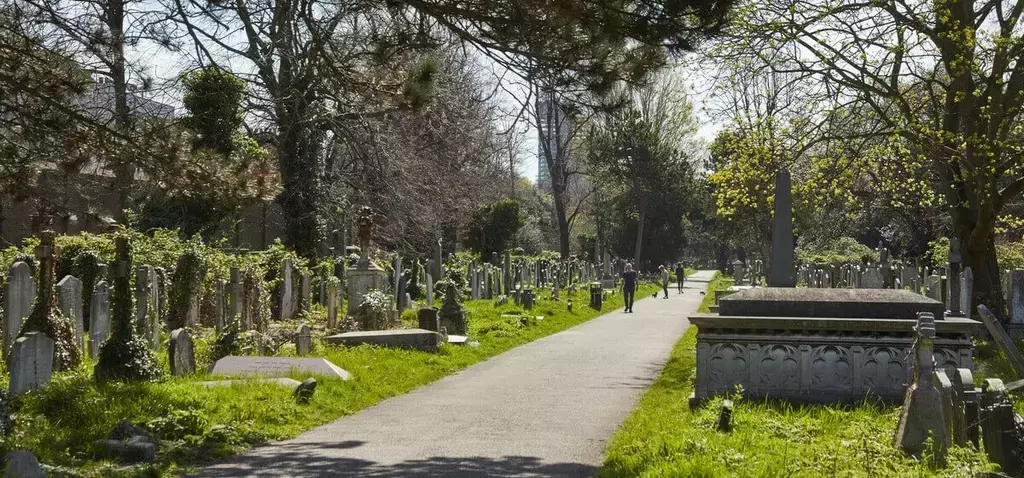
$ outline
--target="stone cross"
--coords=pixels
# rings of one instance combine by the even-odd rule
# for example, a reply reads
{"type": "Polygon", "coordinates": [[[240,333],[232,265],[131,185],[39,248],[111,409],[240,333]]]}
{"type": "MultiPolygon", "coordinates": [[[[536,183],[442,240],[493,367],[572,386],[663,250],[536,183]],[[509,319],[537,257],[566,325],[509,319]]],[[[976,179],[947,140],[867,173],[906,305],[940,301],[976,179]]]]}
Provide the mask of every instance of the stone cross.
{"type": "Polygon", "coordinates": [[[99,349],[103,342],[109,337],[111,325],[110,320],[110,292],[108,283],[105,281],[100,281],[94,288],[90,305],[90,329],[89,352],[91,357],[98,357],[99,349]]]}
{"type": "Polygon", "coordinates": [[[4,311],[5,315],[3,339],[3,344],[5,353],[12,346],[25,320],[28,316],[35,300],[36,288],[30,267],[24,262],[18,261],[13,264],[9,270],[4,301],[4,311]]]}

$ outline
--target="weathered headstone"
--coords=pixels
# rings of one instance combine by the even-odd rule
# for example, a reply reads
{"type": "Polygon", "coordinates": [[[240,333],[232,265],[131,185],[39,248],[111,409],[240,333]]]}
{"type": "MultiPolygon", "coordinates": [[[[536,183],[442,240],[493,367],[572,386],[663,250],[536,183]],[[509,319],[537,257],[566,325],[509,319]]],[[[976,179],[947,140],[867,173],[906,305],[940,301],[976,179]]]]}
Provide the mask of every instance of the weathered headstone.
{"type": "Polygon", "coordinates": [[[298,328],[296,334],[296,353],[301,356],[304,355],[308,355],[312,350],[312,338],[310,329],[307,324],[303,323],[298,328]]]}
{"type": "Polygon", "coordinates": [[[987,378],[982,386],[983,402],[979,415],[982,433],[982,440],[986,454],[991,461],[999,465],[1001,471],[1012,476],[1020,476],[1020,471],[1024,464],[1018,450],[1020,445],[1016,415],[1013,405],[1008,398],[1006,390],[1001,380],[993,378],[987,378]]]}
{"type": "Polygon", "coordinates": [[[329,280],[326,285],[327,303],[327,324],[329,330],[337,327],[340,290],[339,283],[336,279],[334,280],[329,280]]]}
{"type": "Polygon", "coordinates": [[[14,450],[6,454],[3,459],[6,478],[45,478],[46,474],[37,458],[30,452],[23,450],[14,450]]]}
{"type": "Polygon", "coordinates": [[[914,348],[914,376],[911,384],[907,389],[899,421],[895,440],[897,445],[907,452],[913,454],[918,454],[925,451],[928,440],[932,440],[934,456],[942,460],[948,448],[949,432],[947,424],[946,409],[943,404],[943,391],[936,387],[933,375],[936,371],[933,353],[933,344],[935,337],[935,322],[932,313],[919,313],[916,328],[917,337],[914,348]]]}
{"type": "Polygon", "coordinates": [[[787,168],[783,168],[776,177],[775,188],[774,215],[772,225],[772,238],[768,287],[795,287],[795,253],[793,241],[792,202],[790,175],[787,168]]]}
{"type": "Polygon", "coordinates": [[[419,309],[417,313],[418,323],[418,328],[435,332],[439,331],[438,310],[431,307],[419,309]]]}
{"type": "Polygon", "coordinates": [[[219,334],[223,332],[226,326],[227,322],[226,318],[227,302],[225,294],[226,284],[224,280],[217,280],[215,283],[215,304],[214,321],[216,333],[219,334]]]}
{"type": "Polygon", "coordinates": [[[282,262],[282,269],[281,267],[282,278],[280,288],[280,306],[279,319],[286,320],[291,318],[295,315],[294,291],[294,287],[292,275],[293,264],[290,258],[285,258],[282,262]]]}
{"type": "Polygon", "coordinates": [[[977,446],[979,443],[979,432],[978,428],[980,392],[975,388],[972,371],[967,368],[957,368],[951,377],[953,388],[953,440],[959,446],[966,446],[969,442],[977,446]]]}
{"type": "Polygon", "coordinates": [[[135,314],[135,328],[136,334],[145,339],[151,350],[158,350],[159,346],[159,330],[152,330],[153,321],[152,320],[153,311],[151,308],[151,292],[150,281],[152,274],[151,266],[145,265],[138,265],[136,269],[135,314]]]}
{"type": "Polygon", "coordinates": [[[306,311],[310,310],[310,300],[312,276],[307,273],[301,274],[300,289],[300,294],[299,305],[300,309],[306,311]]]}
{"type": "Polygon", "coordinates": [[[214,375],[241,376],[255,375],[273,377],[287,376],[298,372],[348,380],[351,378],[351,374],[343,369],[323,358],[295,357],[232,356],[228,356],[217,360],[210,373],[214,375]]]}
{"type": "MultiPolygon", "coordinates": [[[[231,267],[229,273],[229,281],[225,288],[227,300],[227,308],[225,324],[235,324],[240,318],[243,302],[243,287],[240,276],[240,271],[238,267],[231,267]]],[[[242,323],[242,330],[247,330],[248,324],[242,323]]]]}
{"type": "Polygon", "coordinates": [[[4,324],[4,352],[8,351],[13,344],[21,328],[24,321],[30,313],[35,297],[35,283],[33,279],[31,270],[27,263],[19,261],[14,263],[9,270],[4,306],[5,319],[4,324]]]}
{"type": "Polygon", "coordinates": [[[869,267],[864,272],[861,282],[861,287],[869,289],[878,289],[883,288],[884,283],[881,271],[877,268],[873,267],[869,267]]]}
{"type": "Polygon", "coordinates": [[[972,268],[968,266],[964,270],[960,275],[959,279],[961,283],[960,288],[960,309],[966,314],[970,314],[972,310],[972,299],[974,279],[972,268]]]}
{"type": "Polygon", "coordinates": [[[959,240],[955,238],[950,238],[949,265],[949,270],[947,276],[948,294],[947,298],[948,302],[949,311],[947,315],[952,316],[961,316],[965,312],[961,310],[961,294],[962,294],[960,277],[962,256],[960,252],[960,245],[959,240]]]}
{"type": "Polygon", "coordinates": [[[8,360],[10,376],[10,395],[16,396],[41,387],[49,381],[52,375],[54,366],[54,341],[41,332],[31,332],[25,334],[17,339],[12,347],[8,360]]]}
{"type": "Polygon", "coordinates": [[[428,307],[432,307],[434,300],[434,287],[433,278],[432,274],[428,273],[426,277],[426,302],[428,307]]]}
{"type": "Polygon", "coordinates": [[[195,359],[194,345],[187,329],[177,329],[171,332],[170,345],[168,350],[169,356],[169,362],[172,375],[177,376],[182,376],[194,373],[196,368],[195,359]]]}
{"type": "Polygon", "coordinates": [[[927,277],[925,281],[926,296],[934,300],[941,302],[943,301],[942,293],[941,278],[939,275],[933,274],[927,277]]]}
{"type": "Polygon", "coordinates": [[[81,349],[84,347],[84,323],[82,297],[82,282],[77,278],[67,274],[56,286],[56,291],[57,307],[65,317],[72,321],[74,327],[75,341],[75,345],[81,349]]]}
{"type": "Polygon", "coordinates": [[[110,291],[108,283],[104,280],[95,285],[90,305],[90,343],[89,348],[90,356],[94,357],[98,356],[100,346],[109,336],[111,327],[110,316],[110,291]]]}

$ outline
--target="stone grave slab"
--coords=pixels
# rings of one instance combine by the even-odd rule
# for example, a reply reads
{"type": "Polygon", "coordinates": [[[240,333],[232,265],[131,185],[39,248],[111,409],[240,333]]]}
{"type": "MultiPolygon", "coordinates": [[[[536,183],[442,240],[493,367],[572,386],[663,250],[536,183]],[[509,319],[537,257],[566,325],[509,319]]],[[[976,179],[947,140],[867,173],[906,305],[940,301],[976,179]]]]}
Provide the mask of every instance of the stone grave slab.
{"type": "Polygon", "coordinates": [[[276,378],[261,379],[249,380],[229,380],[209,381],[197,382],[197,385],[203,386],[208,388],[222,386],[232,386],[238,384],[242,385],[247,384],[273,384],[293,388],[298,386],[301,382],[292,378],[282,377],[276,378]]]}
{"type": "Polygon", "coordinates": [[[229,356],[219,359],[213,366],[210,373],[214,375],[239,376],[254,376],[281,377],[298,372],[348,380],[352,377],[350,373],[325,359],[321,358],[286,357],[244,356],[229,356]]]}
{"type": "Polygon", "coordinates": [[[875,289],[824,289],[802,288],[756,288],[737,292],[721,299],[719,303],[719,313],[724,316],[773,317],[854,318],[881,318],[915,320],[918,312],[931,312],[936,319],[943,319],[944,307],[942,303],[905,290],[875,289]]]}
{"type": "Polygon", "coordinates": [[[402,329],[400,330],[387,330],[351,332],[328,336],[325,340],[329,343],[338,345],[355,346],[367,344],[388,347],[407,349],[412,349],[430,352],[437,352],[442,340],[440,333],[422,329],[402,329]]]}

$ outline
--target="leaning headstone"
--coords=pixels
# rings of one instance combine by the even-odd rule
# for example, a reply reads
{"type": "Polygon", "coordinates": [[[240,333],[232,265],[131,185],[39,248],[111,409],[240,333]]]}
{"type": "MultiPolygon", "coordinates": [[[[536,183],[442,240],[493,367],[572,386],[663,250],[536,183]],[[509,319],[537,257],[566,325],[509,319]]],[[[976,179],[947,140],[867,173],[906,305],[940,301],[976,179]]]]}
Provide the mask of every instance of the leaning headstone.
{"type": "Polygon", "coordinates": [[[9,351],[21,329],[24,320],[28,317],[35,299],[35,283],[33,279],[31,270],[27,263],[19,261],[14,263],[9,270],[4,301],[4,308],[5,318],[4,325],[4,352],[9,351]]]}
{"type": "Polygon", "coordinates": [[[1006,356],[1017,374],[1017,379],[1024,379],[1024,357],[1011,338],[1006,333],[998,320],[985,305],[978,305],[976,308],[989,333],[993,338],[996,343],[1006,356]]]}
{"type": "Polygon", "coordinates": [[[772,236],[769,277],[768,287],[795,287],[795,253],[793,241],[792,199],[789,169],[783,168],[776,177],[775,188],[774,214],[772,224],[772,236]]]}
{"type": "Polygon", "coordinates": [[[4,476],[8,478],[45,478],[46,474],[43,469],[41,464],[33,454],[24,450],[15,450],[7,453],[4,457],[5,472],[4,476]]]}
{"type": "Polygon", "coordinates": [[[83,348],[84,340],[84,323],[82,297],[82,281],[72,275],[66,275],[56,286],[56,291],[57,307],[66,318],[72,321],[74,327],[75,341],[75,345],[80,348],[83,348]]]}
{"type": "Polygon", "coordinates": [[[933,344],[936,334],[934,317],[931,313],[923,312],[918,314],[918,321],[915,329],[917,336],[914,346],[914,374],[911,385],[907,389],[899,421],[895,440],[896,444],[908,453],[917,454],[925,451],[928,440],[932,440],[932,453],[942,461],[947,450],[948,433],[947,419],[944,415],[943,392],[936,388],[932,376],[935,371],[935,363],[933,355],[933,344]]]}
{"type": "Polygon", "coordinates": [[[90,327],[89,331],[90,335],[89,348],[90,356],[97,358],[100,346],[109,336],[111,326],[110,317],[110,292],[109,287],[106,281],[102,281],[95,285],[90,305],[90,327]]]}
{"type": "Polygon", "coordinates": [[[8,361],[10,374],[10,395],[16,396],[41,387],[49,381],[53,373],[54,341],[41,332],[31,332],[23,335],[16,340],[11,350],[8,361]]]}
{"type": "Polygon", "coordinates": [[[303,323],[298,328],[296,334],[296,353],[301,356],[310,354],[312,350],[312,338],[310,328],[307,324],[303,323]]]}
{"type": "Polygon", "coordinates": [[[195,358],[194,345],[187,329],[176,329],[171,334],[169,350],[168,349],[170,367],[172,375],[177,376],[182,376],[191,374],[195,372],[195,358]]]}

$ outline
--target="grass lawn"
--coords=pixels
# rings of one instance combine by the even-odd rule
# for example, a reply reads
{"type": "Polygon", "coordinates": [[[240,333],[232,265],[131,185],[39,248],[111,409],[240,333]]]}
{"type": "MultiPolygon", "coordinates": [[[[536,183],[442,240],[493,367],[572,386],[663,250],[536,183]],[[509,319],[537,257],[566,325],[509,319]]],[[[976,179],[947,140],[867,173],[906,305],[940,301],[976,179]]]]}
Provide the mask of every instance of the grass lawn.
{"type": "MultiPolygon", "coordinates": [[[[353,374],[353,381],[321,380],[311,403],[302,406],[294,401],[291,388],[249,382],[227,387],[204,388],[195,382],[211,379],[203,373],[187,378],[167,378],[151,383],[97,385],[91,378],[92,363],[55,377],[47,387],[14,400],[14,432],[8,437],[0,437],[0,453],[13,449],[28,449],[46,464],[55,465],[78,476],[156,476],[181,474],[191,467],[272,440],[287,439],[313,427],[356,412],[392,396],[402,394],[522,344],[550,335],[622,307],[622,294],[611,295],[600,312],[588,308],[589,292],[582,290],[572,294],[562,290],[560,302],[550,301],[550,291],[542,292],[530,316],[545,316],[525,327],[520,323],[521,309],[513,304],[497,307],[493,301],[474,301],[467,303],[471,340],[479,341],[479,347],[445,346],[436,354],[369,347],[343,348],[316,342],[313,355],[324,357],[353,374]],[[124,467],[92,458],[91,442],[107,437],[123,417],[158,434],[163,442],[157,464],[124,467]],[[573,313],[566,310],[569,297],[573,303],[573,313]]],[[[209,365],[208,352],[213,336],[209,332],[196,331],[196,347],[200,368],[209,365]]],[[[659,286],[644,283],[637,295],[653,294],[659,286]]],[[[166,349],[160,358],[167,371],[166,349]]],[[[294,375],[298,381],[308,376],[294,375]]]]}
{"type": "MultiPolygon", "coordinates": [[[[688,410],[688,398],[693,388],[695,360],[696,328],[691,327],[675,347],[661,376],[645,394],[638,407],[612,439],[608,447],[600,477],[724,477],[819,477],[972,476],[979,471],[993,468],[980,451],[956,448],[950,451],[947,468],[937,470],[929,466],[926,457],[919,460],[905,455],[892,445],[900,408],[868,404],[857,406],[792,406],[782,402],[745,400],[734,396],[733,433],[715,432],[720,398],[695,411],[688,410]]],[[[719,277],[710,284],[701,311],[713,302],[713,291],[731,286],[731,280],[719,277]]]]}

